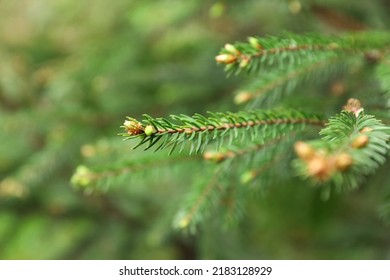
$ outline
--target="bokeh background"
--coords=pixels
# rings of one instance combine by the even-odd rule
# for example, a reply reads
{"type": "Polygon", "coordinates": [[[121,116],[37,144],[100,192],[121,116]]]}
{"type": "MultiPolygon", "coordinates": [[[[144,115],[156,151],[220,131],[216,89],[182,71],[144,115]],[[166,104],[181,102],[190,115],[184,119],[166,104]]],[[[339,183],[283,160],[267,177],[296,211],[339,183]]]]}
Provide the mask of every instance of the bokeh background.
{"type": "Polygon", "coordinates": [[[277,34],[285,30],[295,32],[319,32],[326,34],[375,29],[388,29],[390,25],[390,0],[271,1],[251,0],[239,1],[181,0],[92,0],[0,0],[0,259],[390,259],[390,226],[379,217],[378,209],[382,202],[382,185],[388,183],[385,165],[371,183],[357,191],[333,196],[327,201],[322,201],[318,190],[304,186],[296,178],[263,196],[255,196],[247,203],[242,220],[227,229],[211,218],[194,234],[184,233],[171,227],[178,204],[188,190],[188,177],[178,166],[162,166],[128,174],[120,180],[107,183],[107,191],[87,192],[71,187],[70,178],[79,164],[95,164],[103,168],[114,166],[120,161],[139,156],[138,152],[131,151],[131,146],[117,135],[126,115],[138,118],[144,113],[156,116],[185,113],[190,114],[218,110],[237,110],[232,101],[233,92],[245,81],[245,76],[226,78],[222,68],[215,63],[214,57],[225,43],[246,40],[247,36],[277,34]]]}

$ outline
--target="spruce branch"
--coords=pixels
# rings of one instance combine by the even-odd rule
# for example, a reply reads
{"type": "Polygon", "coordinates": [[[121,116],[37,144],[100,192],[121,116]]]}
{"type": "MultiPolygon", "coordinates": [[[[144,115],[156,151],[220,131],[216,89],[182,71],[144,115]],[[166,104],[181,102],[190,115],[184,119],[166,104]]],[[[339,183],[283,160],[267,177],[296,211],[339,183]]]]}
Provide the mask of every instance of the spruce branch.
{"type": "Polygon", "coordinates": [[[174,221],[174,227],[183,230],[187,229],[191,232],[196,231],[197,226],[202,223],[214,213],[218,209],[226,212],[230,214],[227,220],[229,223],[233,222],[235,217],[240,217],[244,212],[244,208],[245,198],[256,190],[263,188],[265,184],[260,184],[261,188],[249,188],[245,185],[263,176],[266,172],[270,172],[275,163],[286,158],[286,154],[284,150],[283,152],[276,153],[267,153],[257,164],[259,167],[246,172],[232,174],[229,162],[225,161],[217,165],[213,168],[209,168],[208,172],[199,177],[199,181],[195,183],[177,214],[174,221]]]}
{"type": "Polygon", "coordinates": [[[294,35],[296,34],[286,33],[282,36],[278,37],[273,36],[265,37],[250,37],[247,43],[226,44],[225,46],[216,57],[216,62],[227,65],[225,69],[228,73],[238,73],[243,69],[250,71],[258,69],[264,69],[260,66],[288,65],[301,64],[303,58],[314,58],[318,55],[325,54],[333,54],[344,57],[348,56],[365,55],[368,59],[373,51],[384,52],[389,48],[390,37],[388,33],[383,33],[369,32],[371,33],[347,34],[339,37],[335,36],[324,36],[316,34],[294,35]]]}
{"type": "Polygon", "coordinates": [[[225,193],[226,189],[223,185],[218,183],[218,179],[220,178],[220,174],[223,169],[219,167],[209,176],[203,176],[203,178],[193,186],[192,191],[188,195],[186,200],[182,208],[178,212],[174,220],[174,227],[181,230],[188,229],[192,232],[196,232],[196,226],[206,219],[205,218],[209,216],[212,210],[218,202],[221,196],[225,193]]]}
{"type": "Polygon", "coordinates": [[[107,185],[104,187],[99,187],[103,181],[128,175],[134,177],[135,174],[163,167],[186,163],[198,159],[197,157],[187,157],[182,155],[178,155],[168,158],[164,155],[154,156],[152,157],[136,157],[130,160],[120,162],[114,165],[95,166],[79,165],[76,169],[71,179],[71,183],[73,187],[79,190],[82,190],[87,193],[91,193],[95,191],[107,191],[107,185]]]}
{"type": "Polygon", "coordinates": [[[263,73],[260,78],[257,78],[244,89],[242,90],[236,95],[234,100],[236,104],[241,104],[253,101],[253,103],[263,105],[263,104],[270,105],[279,100],[284,96],[291,94],[296,88],[309,80],[312,80],[317,82],[328,78],[338,72],[346,62],[345,58],[330,53],[311,58],[302,59],[302,63],[299,65],[291,65],[286,69],[273,68],[268,71],[263,73]]]}
{"type": "MultiPolygon", "coordinates": [[[[38,187],[47,186],[47,182],[53,178],[53,174],[60,171],[71,162],[71,160],[77,156],[79,146],[81,141],[79,137],[71,137],[72,134],[70,130],[63,130],[60,138],[55,141],[49,141],[41,151],[35,153],[28,157],[25,157],[23,164],[19,166],[16,170],[0,181],[0,196],[4,195],[8,196],[23,197],[29,195],[31,190],[38,187]],[[63,149],[66,142],[67,149],[63,149]]],[[[81,136],[82,132],[78,135],[81,136]]]]}
{"type": "Polygon", "coordinates": [[[295,145],[295,150],[299,158],[294,163],[297,170],[300,175],[306,178],[310,178],[316,183],[333,182],[340,191],[342,188],[349,189],[356,188],[362,181],[365,175],[373,173],[378,167],[384,163],[388,155],[389,147],[390,127],[386,126],[380,121],[373,116],[364,114],[363,109],[357,100],[351,99],[340,114],[331,118],[325,128],[321,130],[322,139],[318,141],[306,142],[297,142],[295,145]]]}
{"type": "Polygon", "coordinates": [[[236,159],[243,156],[252,154],[257,153],[262,150],[267,148],[280,142],[284,137],[279,137],[264,141],[264,143],[260,144],[254,144],[252,143],[248,146],[241,147],[243,145],[234,145],[228,149],[222,149],[218,151],[213,150],[207,151],[203,154],[203,158],[208,161],[216,163],[220,163],[227,160],[231,160],[236,159]]]}
{"type": "Polygon", "coordinates": [[[228,188],[221,200],[221,205],[224,207],[221,207],[221,214],[223,221],[224,228],[227,229],[231,228],[233,226],[237,226],[241,220],[245,213],[245,204],[247,195],[247,191],[236,184],[231,184],[228,188]]]}
{"type": "Polygon", "coordinates": [[[240,182],[243,184],[247,184],[253,181],[257,178],[264,174],[265,172],[271,168],[278,162],[286,158],[286,154],[279,153],[268,160],[263,162],[261,166],[254,169],[249,170],[243,173],[240,178],[240,182]]]}
{"type": "MultiPolygon", "coordinates": [[[[238,201],[235,196],[246,191],[237,188],[258,179],[263,187],[268,176],[273,174],[273,166],[289,162],[291,147],[296,135],[311,126],[324,126],[325,122],[315,115],[290,109],[275,109],[271,110],[254,110],[235,112],[210,112],[206,115],[172,115],[168,118],[154,117],[144,114],[142,120],[127,117],[122,127],[125,131],[122,135],[125,140],[132,139],[139,140],[134,149],[142,146],[147,150],[152,148],[156,151],[169,148],[169,154],[176,150],[185,151],[190,154],[203,153],[203,158],[217,164],[202,174],[192,187],[187,199],[178,214],[174,223],[176,228],[193,230],[218,207],[233,216],[235,211],[242,213],[242,201],[238,201]],[[235,165],[241,157],[250,161],[251,166],[235,165]],[[205,148],[212,143],[216,149],[204,153],[205,148]]],[[[225,64],[228,73],[237,73],[244,69],[250,72],[256,70],[265,70],[260,78],[250,85],[250,92],[245,91],[236,96],[236,104],[252,101],[270,104],[289,94],[306,81],[325,79],[338,72],[345,65],[365,59],[371,67],[373,62],[380,64],[377,72],[382,78],[385,91],[388,92],[388,69],[384,66],[386,62],[384,58],[389,50],[390,37],[388,33],[372,33],[348,34],[343,36],[295,35],[286,33],[283,37],[249,38],[249,43],[226,44],[216,59],[217,63],[225,64]]],[[[363,180],[365,176],[373,172],[384,163],[389,153],[389,143],[390,129],[374,116],[366,115],[358,100],[350,99],[340,114],[330,118],[328,124],[319,132],[323,139],[307,142],[297,141],[294,147],[299,159],[293,160],[297,173],[317,184],[332,183],[339,190],[356,188],[363,180]]],[[[115,173],[106,173],[110,176],[115,173]]]]}
{"type": "Polygon", "coordinates": [[[217,142],[217,147],[220,148],[226,138],[230,146],[234,140],[238,139],[241,141],[250,139],[252,142],[267,138],[270,134],[276,136],[285,134],[293,130],[301,130],[310,125],[321,126],[325,123],[317,117],[318,116],[293,110],[277,110],[267,111],[257,110],[255,111],[231,113],[211,113],[206,117],[197,113],[193,116],[181,115],[171,115],[171,119],[159,118],[154,118],[145,114],[141,123],[132,118],[128,118],[124,123],[123,127],[128,133],[121,134],[127,139],[140,138],[139,144],[134,147],[135,148],[143,144],[147,144],[146,150],[156,145],[155,151],[170,147],[170,154],[179,146],[180,153],[188,142],[191,146],[189,154],[203,152],[206,145],[213,141],[217,142]]]}

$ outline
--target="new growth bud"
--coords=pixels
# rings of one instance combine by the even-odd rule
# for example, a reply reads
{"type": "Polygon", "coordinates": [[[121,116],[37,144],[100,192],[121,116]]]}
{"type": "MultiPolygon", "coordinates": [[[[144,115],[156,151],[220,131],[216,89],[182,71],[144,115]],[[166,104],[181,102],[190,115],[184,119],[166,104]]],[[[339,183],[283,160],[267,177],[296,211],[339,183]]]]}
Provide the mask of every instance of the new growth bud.
{"type": "Polygon", "coordinates": [[[246,184],[252,181],[256,178],[257,174],[254,170],[250,171],[247,171],[241,175],[240,180],[242,184],[246,184]]]}
{"type": "Polygon", "coordinates": [[[153,126],[151,125],[147,125],[144,130],[145,135],[149,136],[153,134],[154,132],[155,134],[155,130],[153,126]]]}
{"type": "Polygon", "coordinates": [[[240,68],[245,68],[249,65],[250,59],[251,58],[246,56],[244,57],[243,57],[239,65],[240,68]]]}
{"type": "Polygon", "coordinates": [[[247,102],[252,99],[252,94],[249,92],[241,92],[237,94],[234,98],[234,102],[239,105],[240,104],[246,103],[247,102]]]}
{"type": "Polygon", "coordinates": [[[335,161],[336,169],[340,171],[346,171],[353,163],[352,157],[347,153],[342,153],[338,155],[337,154],[335,161]]]}
{"type": "Polygon", "coordinates": [[[304,160],[309,160],[313,158],[315,154],[315,150],[308,144],[304,142],[300,141],[299,141],[295,143],[294,147],[295,151],[299,158],[303,159],[304,160]]]}
{"type": "Polygon", "coordinates": [[[129,118],[128,120],[125,120],[125,123],[124,121],[123,126],[129,135],[137,135],[143,133],[144,131],[142,124],[134,119],[129,118]]]}
{"type": "Polygon", "coordinates": [[[205,160],[212,161],[216,163],[218,163],[226,159],[224,153],[215,151],[208,151],[204,153],[203,157],[205,160]]]}
{"type": "Polygon", "coordinates": [[[231,44],[225,44],[225,47],[224,45],[225,50],[232,54],[236,56],[239,56],[241,54],[239,50],[237,50],[235,46],[231,44]]]}
{"type": "Polygon", "coordinates": [[[237,60],[236,56],[235,56],[231,54],[221,54],[215,57],[216,62],[225,64],[229,64],[233,63],[237,60]]]}
{"type": "Polygon", "coordinates": [[[249,44],[254,48],[259,49],[259,50],[263,48],[262,47],[258,40],[259,39],[257,39],[254,37],[249,37],[248,40],[249,44]]]}
{"type": "Polygon", "coordinates": [[[347,104],[342,108],[345,110],[349,112],[354,113],[354,114],[357,118],[359,115],[363,110],[361,103],[358,99],[350,98],[347,102],[347,104]]]}
{"type": "Polygon", "coordinates": [[[71,179],[71,183],[75,186],[84,188],[90,185],[94,180],[96,176],[96,174],[87,167],[82,165],[80,166],[78,166],[75,173],[72,177],[71,179]]]}
{"type": "Polygon", "coordinates": [[[308,166],[307,166],[309,174],[320,181],[327,181],[333,172],[333,168],[328,159],[323,156],[316,156],[308,161],[308,166]]]}
{"type": "Polygon", "coordinates": [[[319,181],[323,182],[328,180],[337,172],[344,172],[353,164],[353,160],[350,154],[343,152],[337,152],[332,154],[322,149],[316,149],[303,141],[297,141],[294,146],[295,151],[299,158],[304,162],[304,166],[306,167],[306,171],[309,176],[319,181]]]}
{"type": "Polygon", "coordinates": [[[354,148],[359,149],[363,148],[367,145],[369,141],[369,137],[366,135],[359,135],[359,136],[355,138],[351,145],[354,148]]]}

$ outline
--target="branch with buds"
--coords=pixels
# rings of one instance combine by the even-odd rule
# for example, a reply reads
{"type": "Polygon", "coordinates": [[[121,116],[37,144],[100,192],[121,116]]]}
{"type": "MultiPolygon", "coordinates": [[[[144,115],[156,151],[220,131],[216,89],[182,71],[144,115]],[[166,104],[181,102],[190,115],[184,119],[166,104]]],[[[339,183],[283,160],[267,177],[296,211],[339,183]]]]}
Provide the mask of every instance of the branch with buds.
{"type": "Polygon", "coordinates": [[[386,126],[372,116],[364,114],[359,100],[355,99],[349,99],[340,115],[331,118],[328,124],[320,133],[323,137],[320,141],[303,142],[301,141],[296,142],[294,148],[299,159],[294,164],[302,176],[312,178],[315,182],[320,183],[331,181],[340,186],[355,188],[360,183],[362,178],[359,174],[368,174],[374,171],[379,165],[384,163],[389,148],[390,127],[386,126]]]}
{"type": "Polygon", "coordinates": [[[254,110],[256,111],[230,113],[210,113],[210,117],[197,114],[193,116],[181,115],[171,115],[171,119],[159,118],[154,118],[145,114],[142,123],[132,118],[127,119],[122,127],[125,129],[126,133],[122,135],[129,139],[138,138],[141,140],[135,148],[143,144],[148,143],[146,149],[150,148],[158,143],[156,150],[171,147],[170,154],[178,146],[180,146],[180,152],[188,142],[191,146],[190,154],[194,153],[202,152],[208,143],[212,141],[220,143],[220,147],[225,139],[229,140],[228,146],[236,139],[245,139],[252,142],[267,138],[271,135],[276,138],[292,131],[303,130],[307,125],[321,126],[325,123],[315,115],[300,112],[292,110],[254,110]]]}

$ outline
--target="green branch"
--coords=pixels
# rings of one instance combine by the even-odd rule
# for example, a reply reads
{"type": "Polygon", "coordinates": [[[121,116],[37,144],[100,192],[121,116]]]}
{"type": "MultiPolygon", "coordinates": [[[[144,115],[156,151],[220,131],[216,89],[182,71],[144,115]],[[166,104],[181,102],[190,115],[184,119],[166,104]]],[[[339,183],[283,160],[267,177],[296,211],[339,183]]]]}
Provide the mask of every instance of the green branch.
{"type": "Polygon", "coordinates": [[[76,169],[71,179],[71,184],[76,188],[84,191],[88,193],[98,189],[97,186],[104,181],[113,178],[125,175],[129,175],[134,176],[136,173],[144,171],[168,166],[172,166],[178,164],[182,164],[196,159],[196,157],[177,156],[168,158],[164,155],[155,156],[155,154],[153,157],[139,158],[137,157],[129,161],[129,160],[118,163],[115,165],[110,164],[106,166],[89,167],[85,165],[79,165],[76,169]]]}
{"type": "MultiPolygon", "coordinates": [[[[320,133],[323,137],[320,141],[302,142],[296,142],[295,149],[300,159],[295,162],[295,166],[299,174],[306,178],[311,178],[315,183],[333,182],[339,189],[344,188],[351,189],[355,188],[361,183],[365,176],[374,172],[380,165],[384,164],[389,151],[390,127],[386,126],[380,121],[373,116],[364,114],[361,108],[347,105],[341,114],[331,118],[328,124],[320,133]]],[[[357,103],[349,102],[351,104],[357,103]]]]}
{"type": "Polygon", "coordinates": [[[245,89],[239,92],[235,97],[235,104],[242,104],[254,100],[258,103],[272,103],[293,92],[296,88],[298,86],[308,80],[314,80],[317,82],[322,79],[327,78],[339,70],[345,61],[341,56],[336,56],[333,54],[328,54],[314,58],[305,59],[307,60],[299,65],[292,65],[287,69],[270,69],[270,71],[264,73],[245,89]]]}
{"type": "Polygon", "coordinates": [[[206,145],[213,141],[217,143],[217,148],[221,147],[226,138],[230,146],[235,139],[250,141],[265,139],[271,135],[275,137],[286,134],[292,130],[302,130],[308,125],[322,126],[325,123],[316,116],[292,110],[282,110],[264,111],[258,110],[257,111],[230,113],[209,113],[210,116],[206,117],[199,114],[193,116],[179,115],[181,116],[172,115],[170,120],[163,118],[155,118],[145,115],[143,121],[139,122],[133,118],[129,118],[124,123],[123,128],[128,132],[122,135],[127,139],[139,138],[141,140],[135,148],[146,143],[148,149],[158,144],[156,150],[171,147],[170,154],[179,145],[182,152],[187,142],[191,145],[190,154],[194,152],[197,153],[203,151],[206,145]]]}
{"type": "Polygon", "coordinates": [[[353,34],[345,34],[339,37],[335,36],[323,36],[310,34],[298,35],[287,33],[282,37],[250,37],[248,43],[226,44],[217,57],[216,55],[216,61],[226,65],[226,70],[231,73],[232,72],[238,73],[243,69],[250,71],[258,69],[262,66],[285,65],[301,64],[301,59],[314,58],[319,55],[327,53],[345,57],[366,54],[369,59],[372,55],[372,50],[385,52],[389,48],[390,38],[389,33],[381,33],[369,32],[371,33],[353,34]]]}
{"type": "Polygon", "coordinates": [[[257,153],[262,150],[267,148],[280,142],[284,137],[279,137],[266,141],[261,144],[252,144],[248,146],[243,146],[245,147],[235,145],[235,146],[219,151],[211,150],[205,152],[203,156],[205,160],[210,161],[216,163],[220,163],[226,160],[231,159],[236,159],[243,156],[257,153]]]}
{"type": "Polygon", "coordinates": [[[218,168],[213,174],[211,178],[206,183],[203,179],[195,186],[193,187],[192,191],[187,198],[187,200],[182,209],[180,209],[176,216],[174,223],[174,226],[179,229],[183,229],[188,228],[192,231],[195,231],[197,225],[209,215],[211,210],[217,203],[220,197],[225,193],[226,189],[224,188],[219,188],[218,180],[220,173],[222,169],[218,168]]]}

